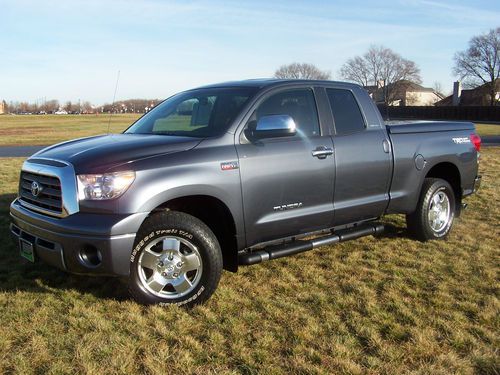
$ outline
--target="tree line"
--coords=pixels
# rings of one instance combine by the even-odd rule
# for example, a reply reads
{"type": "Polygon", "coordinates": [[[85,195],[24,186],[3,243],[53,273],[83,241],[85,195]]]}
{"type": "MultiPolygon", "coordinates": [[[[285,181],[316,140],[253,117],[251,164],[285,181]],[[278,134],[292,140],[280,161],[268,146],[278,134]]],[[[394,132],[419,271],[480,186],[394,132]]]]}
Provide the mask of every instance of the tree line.
{"type": "Polygon", "coordinates": [[[63,110],[69,113],[92,113],[95,109],[89,101],[75,102],[68,101],[62,104],[56,99],[38,101],[34,103],[30,103],[25,101],[11,101],[6,104],[8,112],[18,114],[30,113],[33,114],[50,114],[58,111],[63,110]]]}
{"type": "MultiPolygon", "coordinates": [[[[383,46],[372,46],[362,55],[348,59],[342,66],[338,75],[343,79],[367,87],[384,88],[384,101],[386,105],[392,102],[404,86],[413,83],[420,84],[422,80],[420,70],[415,62],[404,58],[390,49],[383,46]]],[[[500,84],[500,27],[478,36],[474,36],[469,42],[468,49],[455,53],[454,60],[453,73],[464,83],[465,87],[472,88],[485,84],[489,93],[489,102],[491,106],[498,104],[500,100],[496,97],[500,84]]],[[[312,79],[326,80],[331,78],[331,72],[322,70],[311,64],[301,63],[295,63],[281,66],[274,74],[275,78],[312,79]]],[[[440,83],[435,83],[435,91],[441,91],[440,83]]]]}
{"type": "Polygon", "coordinates": [[[32,103],[21,101],[11,101],[6,103],[6,112],[16,114],[52,114],[63,111],[69,114],[81,114],[104,113],[144,113],[150,110],[161,101],[158,99],[133,99],[118,101],[114,103],[97,106],[92,105],[89,101],[80,101],[76,102],[68,101],[61,104],[57,99],[39,101],[32,103]]]}

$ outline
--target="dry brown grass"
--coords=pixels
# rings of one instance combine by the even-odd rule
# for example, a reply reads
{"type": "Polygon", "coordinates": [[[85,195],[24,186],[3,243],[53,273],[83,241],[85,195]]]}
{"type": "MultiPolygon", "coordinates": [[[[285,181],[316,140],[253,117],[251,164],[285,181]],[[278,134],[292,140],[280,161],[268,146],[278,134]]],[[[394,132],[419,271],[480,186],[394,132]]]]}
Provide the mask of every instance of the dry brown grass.
{"type": "MultiPolygon", "coordinates": [[[[148,373],[222,373],[403,374],[498,374],[500,370],[499,238],[500,234],[500,148],[488,148],[482,154],[483,185],[479,193],[469,199],[469,208],[459,220],[448,240],[422,243],[406,237],[403,217],[387,216],[388,234],[378,239],[369,237],[242,269],[237,274],[225,273],[217,292],[207,304],[188,311],[177,308],[142,307],[127,299],[123,286],[117,280],[72,276],[39,264],[33,265],[21,263],[15,245],[5,240],[0,246],[0,373],[54,374],[67,373],[148,373]]],[[[15,194],[20,159],[3,159],[0,175],[0,233],[4,240],[8,234],[7,203],[15,194]]]]}
{"type": "Polygon", "coordinates": [[[106,114],[98,115],[4,115],[0,116],[0,146],[31,145],[48,145],[71,139],[107,133],[108,127],[108,123],[110,120],[110,132],[113,133],[121,132],[134,122],[140,116],[137,114],[117,114],[110,116],[106,114]]]}
{"type": "Polygon", "coordinates": [[[489,136],[500,135],[500,124],[485,124],[475,123],[478,134],[482,136],[489,136]]]}

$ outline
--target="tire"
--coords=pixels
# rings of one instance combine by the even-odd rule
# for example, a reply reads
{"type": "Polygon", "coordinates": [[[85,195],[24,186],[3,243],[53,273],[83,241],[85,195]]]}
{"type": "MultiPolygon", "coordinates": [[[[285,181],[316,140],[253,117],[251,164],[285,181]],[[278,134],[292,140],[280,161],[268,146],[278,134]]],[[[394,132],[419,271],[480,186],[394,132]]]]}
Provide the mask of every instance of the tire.
{"type": "Polygon", "coordinates": [[[219,282],[222,271],[222,255],[219,243],[211,230],[202,221],[188,214],[172,211],[163,211],[154,214],[145,221],[137,234],[130,260],[130,275],[128,284],[130,295],[136,302],[147,305],[155,304],[164,305],[175,304],[190,307],[205,301],[213,294],[219,282]]]}
{"type": "Polygon", "coordinates": [[[456,201],[455,194],[450,184],[445,180],[437,178],[426,178],[423,183],[416,211],[406,216],[407,225],[409,232],[421,241],[436,240],[446,238],[452,227],[455,215],[455,203],[456,201]]]}

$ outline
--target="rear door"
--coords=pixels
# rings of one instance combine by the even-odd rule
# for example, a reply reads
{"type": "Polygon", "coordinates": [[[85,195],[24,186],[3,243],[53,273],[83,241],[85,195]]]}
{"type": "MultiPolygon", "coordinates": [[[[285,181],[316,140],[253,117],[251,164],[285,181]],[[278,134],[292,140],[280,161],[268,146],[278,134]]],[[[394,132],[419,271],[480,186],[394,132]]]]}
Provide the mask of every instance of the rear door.
{"type": "Polygon", "coordinates": [[[383,214],[388,204],[389,198],[388,191],[390,182],[392,167],[390,144],[385,129],[379,124],[375,126],[367,126],[367,121],[359,103],[358,97],[359,93],[347,88],[326,88],[326,93],[331,110],[333,119],[332,125],[334,130],[333,141],[335,151],[336,167],[334,202],[334,222],[335,226],[378,217],[383,214]]]}
{"type": "Polygon", "coordinates": [[[321,128],[313,89],[308,87],[274,90],[256,103],[247,122],[247,125],[263,116],[287,114],[293,118],[297,127],[297,134],[292,136],[251,141],[246,138],[244,130],[236,145],[239,160],[247,241],[248,246],[261,242],[304,233],[331,226],[333,221],[333,194],[335,165],[334,160],[332,139],[329,133],[324,134],[321,128]],[[313,156],[314,150],[330,150],[331,154],[327,156],[313,156]]]}

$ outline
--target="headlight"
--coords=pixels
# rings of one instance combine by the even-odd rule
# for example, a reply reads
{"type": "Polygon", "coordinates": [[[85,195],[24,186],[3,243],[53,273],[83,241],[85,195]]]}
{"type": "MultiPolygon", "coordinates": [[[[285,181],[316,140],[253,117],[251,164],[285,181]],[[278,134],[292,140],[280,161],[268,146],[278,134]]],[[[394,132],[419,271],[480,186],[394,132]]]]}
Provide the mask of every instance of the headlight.
{"type": "Polygon", "coordinates": [[[117,198],[125,192],[135,179],[135,171],[126,171],[122,172],[118,172],[105,174],[77,175],[78,189],[78,194],[79,200],[103,200],[117,198]]]}

